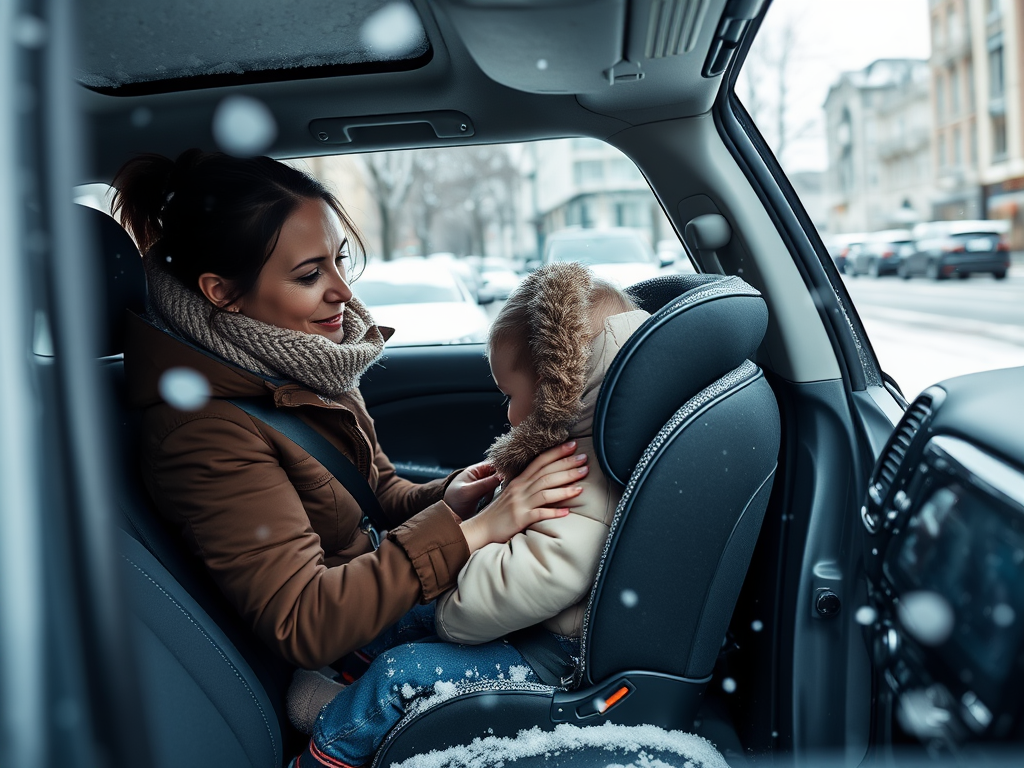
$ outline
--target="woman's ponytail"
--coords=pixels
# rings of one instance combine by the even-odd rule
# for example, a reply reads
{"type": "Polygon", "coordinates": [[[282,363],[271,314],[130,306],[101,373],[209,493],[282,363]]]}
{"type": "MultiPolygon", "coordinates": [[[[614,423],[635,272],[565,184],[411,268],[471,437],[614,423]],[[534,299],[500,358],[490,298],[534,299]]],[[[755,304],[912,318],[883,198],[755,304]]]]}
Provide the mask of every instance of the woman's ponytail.
{"type": "Polygon", "coordinates": [[[133,236],[141,252],[145,254],[163,235],[161,214],[170,193],[170,183],[175,171],[175,162],[159,154],[143,154],[129,161],[119,170],[112,183],[116,191],[113,198],[112,212],[133,236]]]}

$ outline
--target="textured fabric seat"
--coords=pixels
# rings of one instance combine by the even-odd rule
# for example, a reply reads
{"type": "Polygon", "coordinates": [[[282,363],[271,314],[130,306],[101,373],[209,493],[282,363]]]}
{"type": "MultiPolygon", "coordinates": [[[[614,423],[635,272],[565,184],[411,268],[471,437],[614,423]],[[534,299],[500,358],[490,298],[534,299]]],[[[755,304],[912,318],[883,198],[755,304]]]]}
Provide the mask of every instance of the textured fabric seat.
{"type": "Polygon", "coordinates": [[[689,731],[714,667],[753,552],[774,479],[780,440],[780,421],[776,400],[760,369],[751,360],[767,328],[767,308],[757,291],[737,277],[690,275],[657,278],[629,289],[641,306],[653,315],[620,350],[602,385],[595,418],[595,450],[604,472],[625,487],[605,548],[585,617],[581,665],[571,690],[516,683],[466,685],[458,695],[416,704],[386,740],[374,764],[388,764],[431,749],[443,749],[489,735],[510,736],[525,728],[553,729],[557,725],[648,724],[689,731]]]}
{"type": "Polygon", "coordinates": [[[201,566],[185,552],[176,533],[164,525],[142,485],[137,466],[138,414],[122,407],[124,384],[122,348],[125,311],[143,312],[146,300],[146,281],[139,253],[130,237],[114,219],[94,209],[79,207],[84,231],[92,234],[96,255],[105,276],[107,317],[101,369],[117,406],[112,431],[121,453],[114,462],[120,529],[118,539],[119,558],[152,753],[158,766],[207,766],[246,765],[279,768],[286,760],[284,738],[289,728],[282,703],[292,669],[279,660],[237,619],[201,566]]]}

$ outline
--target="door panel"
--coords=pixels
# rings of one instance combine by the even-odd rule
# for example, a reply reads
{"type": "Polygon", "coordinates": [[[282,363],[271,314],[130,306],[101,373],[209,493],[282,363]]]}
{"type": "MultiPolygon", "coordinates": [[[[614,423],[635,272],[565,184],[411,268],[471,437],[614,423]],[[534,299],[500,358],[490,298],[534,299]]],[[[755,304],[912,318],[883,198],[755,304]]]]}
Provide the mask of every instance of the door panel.
{"type": "Polygon", "coordinates": [[[402,476],[415,481],[423,481],[447,475],[450,471],[482,460],[486,449],[497,436],[508,429],[505,399],[493,382],[482,344],[395,348],[388,351],[383,361],[364,375],[360,388],[375,425],[381,445],[402,476]]]}

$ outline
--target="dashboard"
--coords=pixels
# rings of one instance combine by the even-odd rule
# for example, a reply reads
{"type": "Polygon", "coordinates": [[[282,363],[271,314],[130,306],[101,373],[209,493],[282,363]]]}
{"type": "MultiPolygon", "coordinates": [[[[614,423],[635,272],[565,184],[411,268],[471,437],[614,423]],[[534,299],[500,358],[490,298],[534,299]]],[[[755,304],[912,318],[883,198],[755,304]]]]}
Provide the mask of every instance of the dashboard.
{"type": "Polygon", "coordinates": [[[869,602],[856,611],[877,671],[876,692],[878,699],[888,699],[892,733],[953,753],[973,741],[1024,741],[1024,367],[962,376],[927,389],[911,404],[891,436],[874,469],[860,515],[866,532],[864,557],[869,602]]]}

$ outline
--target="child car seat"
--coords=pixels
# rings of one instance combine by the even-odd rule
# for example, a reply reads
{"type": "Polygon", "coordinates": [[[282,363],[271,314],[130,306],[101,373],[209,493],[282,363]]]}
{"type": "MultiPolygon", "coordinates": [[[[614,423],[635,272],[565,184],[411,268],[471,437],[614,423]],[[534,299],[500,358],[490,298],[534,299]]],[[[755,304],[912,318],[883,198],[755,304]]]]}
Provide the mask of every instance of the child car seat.
{"type": "Polygon", "coordinates": [[[781,424],[776,400],[760,369],[751,360],[767,328],[767,308],[759,293],[737,277],[682,275],[656,278],[629,289],[643,308],[653,313],[620,350],[608,372],[599,395],[594,422],[595,452],[606,475],[626,488],[614,518],[585,615],[581,663],[572,686],[564,690],[545,685],[509,682],[466,684],[454,698],[435,697],[412,707],[379,749],[373,765],[387,765],[433,749],[443,749],[489,735],[510,736],[525,728],[553,729],[556,725],[647,724],[689,731],[710,677],[756,543],[776,470],[781,424]]]}

